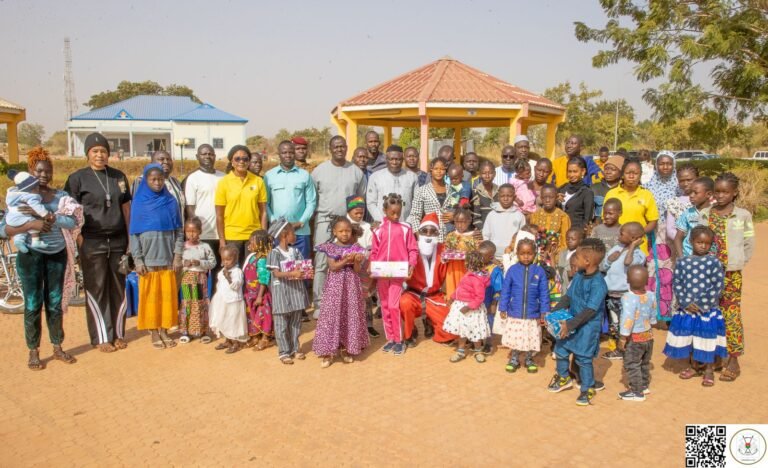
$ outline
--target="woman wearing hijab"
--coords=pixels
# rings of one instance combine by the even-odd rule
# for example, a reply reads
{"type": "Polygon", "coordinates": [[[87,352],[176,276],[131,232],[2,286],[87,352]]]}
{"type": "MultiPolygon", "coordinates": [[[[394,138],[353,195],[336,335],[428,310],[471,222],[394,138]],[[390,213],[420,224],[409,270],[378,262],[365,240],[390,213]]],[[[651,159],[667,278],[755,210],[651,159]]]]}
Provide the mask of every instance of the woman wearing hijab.
{"type": "Polygon", "coordinates": [[[157,349],[171,348],[177,344],[168,336],[167,329],[178,325],[178,287],[175,273],[181,270],[184,238],[182,223],[176,200],[166,187],[163,168],[160,164],[152,163],[145,167],[142,180],[136,191],[133,201],[133,215],[130,221],[130,246],[139,278],[139,309],[137,325],[138,330],[150,330],[152,345],[157,349]]]}
{"type": "MultiPolygon", "coordinates": [[[[680,194],[677,177],[675,171],[675,160],[670,154],[663,152],[658,155],[656,160],[654,173],[650,180],[645,186],[653,195],[661,220],[666,219],[666,213],[667,201],[677,198],[680,194]]],[[[663,223],[659,223],[656,233],[656,239],[657,243],[667,243],[666,237],[666,231],[663,223]]],[[[671,245],[672,239],[669,240],[671,245]]]]}

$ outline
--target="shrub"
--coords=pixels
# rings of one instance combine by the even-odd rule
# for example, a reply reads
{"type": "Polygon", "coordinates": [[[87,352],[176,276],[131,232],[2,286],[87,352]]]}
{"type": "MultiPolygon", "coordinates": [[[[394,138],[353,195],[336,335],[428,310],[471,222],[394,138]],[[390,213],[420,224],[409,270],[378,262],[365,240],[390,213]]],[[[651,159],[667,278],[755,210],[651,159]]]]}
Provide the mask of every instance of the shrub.
{"type": "Polygon", "coordinates": [[[737,201],[737,205],[748,210],[754,215],[758,215],[765,214],[764,209],[768,201],[768,196],[766,193],[768,190],[768,169],[762,168],[755,164],[750,167],[733,168],[732,172],[739,178],[739,195],[737,201]]]}

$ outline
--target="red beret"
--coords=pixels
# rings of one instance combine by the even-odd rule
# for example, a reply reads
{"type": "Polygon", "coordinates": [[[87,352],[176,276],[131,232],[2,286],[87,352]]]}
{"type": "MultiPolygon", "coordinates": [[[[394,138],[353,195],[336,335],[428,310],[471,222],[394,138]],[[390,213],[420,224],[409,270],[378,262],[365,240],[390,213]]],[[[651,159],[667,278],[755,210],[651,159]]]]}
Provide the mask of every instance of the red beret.
{"type": "Polygon", "coordinates": [[[302,137],[293,137],[291,141],[295,144],[304,145],[308,145],[308,143],[306,139],[302,137]]]}

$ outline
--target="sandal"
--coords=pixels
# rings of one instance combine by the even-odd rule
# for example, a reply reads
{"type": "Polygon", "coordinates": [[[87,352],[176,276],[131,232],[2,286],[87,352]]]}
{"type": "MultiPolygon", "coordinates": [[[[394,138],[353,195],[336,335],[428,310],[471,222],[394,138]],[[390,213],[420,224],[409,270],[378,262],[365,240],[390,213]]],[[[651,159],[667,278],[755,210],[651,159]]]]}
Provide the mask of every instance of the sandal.
{"type": "Polygon", "coordinates": [[[180,343],[184,344],[188,344],[191,340],[191,339],[188,335],[184,335],[180,337],[179,342],[180,343]]]}
{"type": "Polygon", "coordinates": [[[119,350],[126,349],[128,345],[126,341],[125,340],[121,338],[116,338],[118,339],[115,339],[113,344],[115,348],[119,350]]]}
{"type": "Polygon", "coordinates": [[[294,363],[293,359],[289,356],[284,356],[280,357],[281,364],[282,363],[286,365],[293,365],[294,363]]]}
{"type": "Polygon", "coordinates": [[[104,343],[97,345],[98,349],[102,352],[105,353],[109,353],[117,351],[117,350],[113,344],[109,343],[104,343]]]}
{"type": "Polygon", "coordinates": [[[342,351],[341,353],[342,361],[347,364],[353,363],[355,361],[354,360],[353,356],[349,355],[346,351],[342,351]]]}
{"type": "Polygon", "coordinates": [[[294,359],[301,360],[305,360],[307,355],[301,352],[296,352],[293,357],[294,359]]]}
{"type": "Polygon", "coordinates": [[[450,358],[450,362],[455,363],[459,362],[465,359],[466,358],[466,354],[464,350],[460,349],[450,358]]]}
{"type": "Polygon", "coordinates": [[[323,357],[321,361],[321,368],[327,368],[331,366],[332,362],[332,357],[326,356],[327,357],[323,357]]]}
{"type": "Polygon", "coordinates": [[[210,336],[204,335],[200,338],[200,343],[204,344],[208,344],[211,343],[212,340],[210,336]]]}
{"type": "Polygon", "coordinates": [[[714,378],[714,373],[715,372],[712,371],[704,373],[704,374],[702,382],[702,386],[706,387],[710,387],[714,386],[715,383],[714,378]]]}
{"type": "Polygon", "coordinates": [[[739,377],[741,372],[740,369],[732,369],[726,366],[722,371],[721,376],[720,374],[719,380],[725,382],[733,382],[739,377]]]}
{"type": "Polygon", "coordinates": [[[230,345],[229,340],[225,340],[217,345],[216,345],[214,349],[217,350],[223,350],[228,349],[230,345]]]}
{"type": "Polygon", "coordinates": [[[164,330],[159,332],[160,337],[163,342],[167,348],[171,348],[176,346],[177,345],[176,341],[169,337],[165,331],[164,330]]]}
{"type": "Polygon", "coordinates": [[[685,369],[678,375],[680,379],[687,380],[699,375],[701,374],[696,370],[690,367],[689,367],[685,369]]]}
{"type": "Polygon", "coordinates": [[[35,350],[30,350],[29,354],[28,367],[30,370],[37,371],[43,370],[45,367],[39,357],[39,352],[36,348],[35,350]]]}
{"type": "Polygon", "coordinates": [[[480,349],[479,351],[475,351],[474,356],[474,358],[478,363],[482,363],[486,362],[486,358],[485,353],[484,355],[480,349]]]}
{"type": "Polygon", "coordinates": [[[233,354],[237,352],[241,349],[241,344],[237,342],[232,342],[232,343],[225,352],[225,354],[233,354]]]}
{"type": "Polygon", "coordinates": [[[61,361],[67,364],[72,364],[78,361],[74,357],[67,353],[59,346],[54,346],[53,359],[61,361]]]}

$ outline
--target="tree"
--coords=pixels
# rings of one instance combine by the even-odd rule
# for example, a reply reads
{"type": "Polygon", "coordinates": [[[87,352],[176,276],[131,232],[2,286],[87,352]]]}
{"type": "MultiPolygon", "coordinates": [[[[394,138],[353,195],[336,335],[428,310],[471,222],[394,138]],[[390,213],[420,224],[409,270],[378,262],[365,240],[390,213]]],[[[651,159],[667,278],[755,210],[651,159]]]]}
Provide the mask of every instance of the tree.
{"type": "Polygon", "coordinates": [[[44,137],[45,131],[43,126],[39,124],[29,123],[21,123],[18,127],[18,140],[20,144],[31,147],[34,146],[41,145],[44,137]]]}
{"type": "Polygon", "coordinates": [[[0,143],[7,143],[7,129],[5,128],[0,128],[0,143]]]}
{"type": "Polygon", "coordinates": [[[165,87],[165,88],[156,82],[147,80],[149,81],[137,82],[121,81],[118,85],[116,90],[105,91],[92,95],[89,101],[84,104],[92,109],[104,107],[139,95],[185,96],[189,97],[194,101],[199,103],[201,102],[194,94],[192,89],[183,85],[171,84],[165,87]]]}
{"type": "Polygon", "coordinates": [[[402,129],[398,138],[398,144],[404,148],[411,146],[418,148],[420,148],[420,129],[415,127],[406,127],[402,129]]]}
{"type": "Polygon", "coordinates": [[[53,155],[61,155],[66,154],[67,150],[67,144],[68,144],[66,131],[55,131],[45,143],[44,147],[53,155]]]}
{"type": "Polygon", "coordinates": [[[733,111],[740,122],[752,115],[761,119],[768,117],[768,17],[764,0],[656,0],[636,3],[632,0],[600,0],[601,5],[609,19],[603,28],[591,28],[581,22],[575,22],[575,36],[582,42],[593,41],[608,45],[608,49],[599,51],[592,59],[593,67],[604,68],[623,59],[635,63],[634,76],[644,84],[652,80],[662,80],[660,87],[645,89],[644,97],[662,122],[672,122],[679,118],[697,114],[702,115],[708,110],[715,110],[723,114],[733,111]],[[693,82],[694,71],[702,66],[709,67],[712,89],[693,82]]]}

